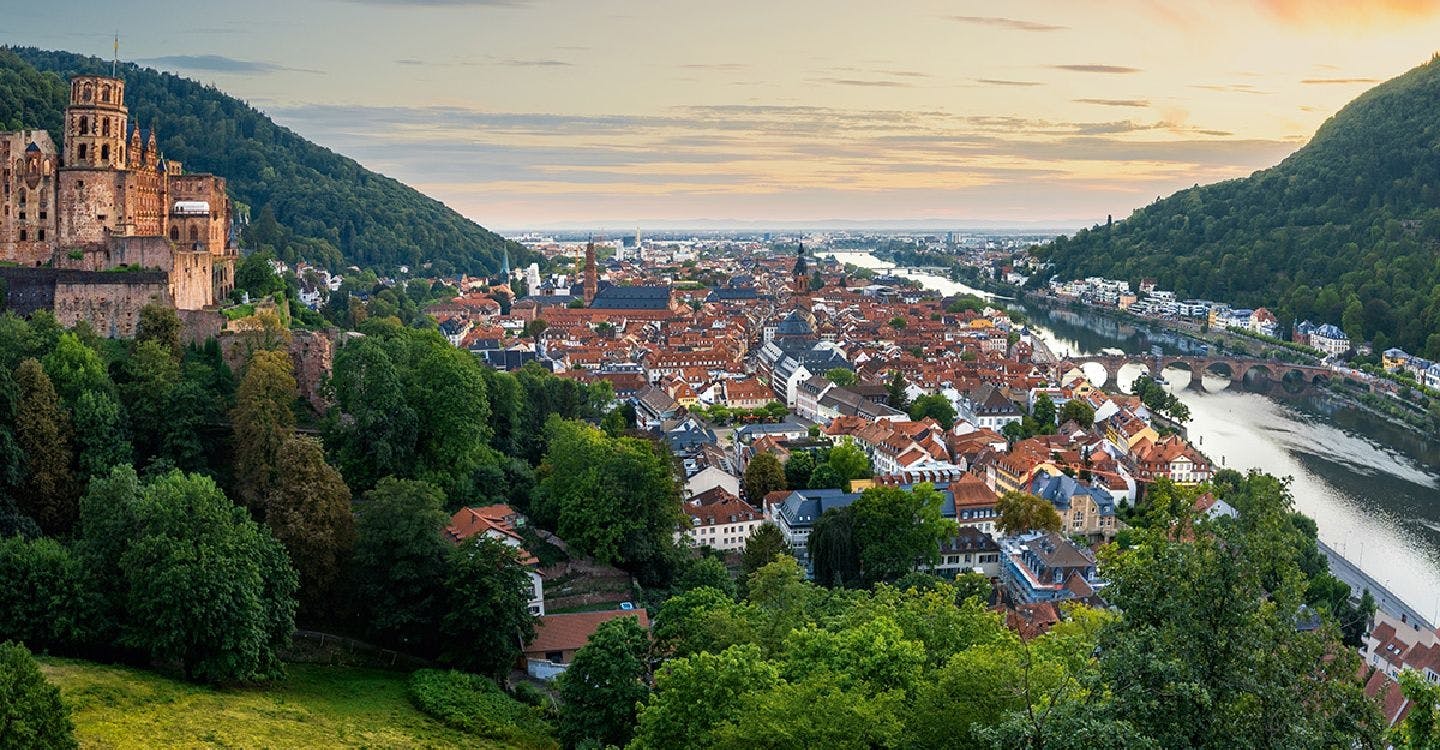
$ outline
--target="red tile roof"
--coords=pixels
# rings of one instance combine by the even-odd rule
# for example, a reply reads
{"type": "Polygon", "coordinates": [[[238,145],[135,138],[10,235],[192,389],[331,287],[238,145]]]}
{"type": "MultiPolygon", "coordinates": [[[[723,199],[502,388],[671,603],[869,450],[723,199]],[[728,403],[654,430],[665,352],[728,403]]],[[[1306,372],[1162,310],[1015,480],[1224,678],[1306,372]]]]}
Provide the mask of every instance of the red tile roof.
{"type": "Polygon", "coordinates": [[[542,654],[554,651],[572,651],[583,647],[602,623],[622,617],[635,617],[642,628],[649,628],[648,613],[643,609],[636,609],[549,615],[536,619],[536,637],[525,647],[525,654],[542,654]]]}

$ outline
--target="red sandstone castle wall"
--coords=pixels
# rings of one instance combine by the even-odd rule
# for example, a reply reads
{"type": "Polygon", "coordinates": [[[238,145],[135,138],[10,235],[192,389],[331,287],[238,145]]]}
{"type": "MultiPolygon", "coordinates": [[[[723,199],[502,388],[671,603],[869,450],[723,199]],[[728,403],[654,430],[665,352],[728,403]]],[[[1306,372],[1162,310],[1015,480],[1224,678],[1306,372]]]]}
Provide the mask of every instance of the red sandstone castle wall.
{"type": "Polygon", "coordinates": [[[101,336],[129,338],[135,335],[141,308],[152,302],[168,303],[168,288],[163,281],[142,284],[117,282],[112,284],[90,282],[68,283],[62,281],[55,285],[54,313],[61,326],[70,327],[83,321],[89,323],[101,336]]]}

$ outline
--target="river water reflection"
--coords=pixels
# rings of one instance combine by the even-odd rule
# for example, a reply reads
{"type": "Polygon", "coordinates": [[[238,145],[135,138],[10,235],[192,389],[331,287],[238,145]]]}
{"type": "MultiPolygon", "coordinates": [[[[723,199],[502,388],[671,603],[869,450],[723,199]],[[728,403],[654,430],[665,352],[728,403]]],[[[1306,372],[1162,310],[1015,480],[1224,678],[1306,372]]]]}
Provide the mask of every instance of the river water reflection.
{"type": "MultiPolygon", "coordinates": [[[[1190,387],[1190,374],[1183,369],[1166,371],[1169,386],[1191,410],[1190,437],[1203,452],[1222,465],[1242,471],[1254,468],[1291,479],[1298,509],[1316,520],[1320,538],[1435,622],[1440,621],[1440,439],[1398,426],[1320,392],[1292,396],[1274,383],[1263,393],[1230,387],[1228,379],[1203,376],[1203,390],[1190,387]]],[[[1034,332],[1058,354],[1097,354],[1101,348],[1119,348],[1131,353],[1147,352],[1157,346],[1167,353],[1202,353],[1203,346],[1182,337],[1089,312],[1011,303],[1025,311],[1034,332]]],[[[982,293],[932,274],[900,273],[944,294],[982,293]]],[[[850,264],[880,270],[894,267],[865,253],[838,253],[837,257],[850,264]]],[[[1143,369],[1130,365],[1120,372],[1120,385],[1126,387],[1143,369]]]]}

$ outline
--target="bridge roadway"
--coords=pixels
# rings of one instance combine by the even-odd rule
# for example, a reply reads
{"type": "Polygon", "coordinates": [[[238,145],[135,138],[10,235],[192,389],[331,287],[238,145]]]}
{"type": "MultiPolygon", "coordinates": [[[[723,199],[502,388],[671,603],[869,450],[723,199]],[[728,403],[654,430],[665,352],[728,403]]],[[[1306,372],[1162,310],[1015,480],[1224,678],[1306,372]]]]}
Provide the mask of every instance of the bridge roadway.
{"type": "Polygon", "coordinates": [[[1292,364],[1256,358],[1229,356],[1138,355],[1067,356],[1063,361],[1078,365],[1099,364],[1106,373],[1106,384],[1116,379],[1119,371],[1125,365],[1141,365],[1153,371],[1157,368],[1162,371],[1175,365],[1196,374],[1204,373],[1227,376],[1234,384],[1243,381],[1248,372],[1261,371],[1268,379],[1279,382],[1292,374],[1297,374],[1309,385],[1318,384],[1322,379],[1327,380],[1335,376],[1332,370],[1326,366],[1292,364]],[[1215,371],[1223,368],[1224,372],[1215,371]]]}

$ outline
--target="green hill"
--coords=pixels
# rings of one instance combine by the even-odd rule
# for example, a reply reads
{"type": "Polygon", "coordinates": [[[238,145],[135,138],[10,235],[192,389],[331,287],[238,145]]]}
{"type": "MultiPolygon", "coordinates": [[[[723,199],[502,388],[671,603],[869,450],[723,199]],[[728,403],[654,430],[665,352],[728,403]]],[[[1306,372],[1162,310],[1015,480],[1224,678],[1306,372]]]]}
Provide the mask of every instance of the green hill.
{"type": "Polygon", "coordinates": [[[415,709],[407,698],[405,674],[375,670],[289,664],[286,681],[264,688],[215,689],[177,681],[147,671],[67,659],[41,657],[41,667],[48,680],[57,685],[71,711],[80,747],[115,749],[177,747],[275,748],[282,747],[331,748],[497,748],[507,747],[450,729],[415,709]]]}
{"type": "Polygon", "coordinates": [[[1100,225],[1037,248],[1038,255],[1054,263],[1054,274],[1063,279],[1099,275],[1137,280],[1147,276],[1182,295],[1271,308],[1283,320],[1309,319],[1340,324],[1352,336],[1440,359],[1440,61],[1439,57],[1365,93],[1327,120],[1308,144],[1276,166],[1247,177],[1185,190],[1138,210],[1113,226],[1100,225]]]}
{"type": "MultiPolygon", "coordinates": [[[[188,170],[210,172],[227,178],[233,199],[250,207],[255,218],[250,245],[272,244],[282,259],[302,258],[334,267],[352,264],[384,270],[431,261],[439,273],[498,271],[504,249],[509,246],[513,263],[522,264],[535,259],[524,249],[488,231],[440,203],[395,180],[368,170],[352,160],[308,141],[243,102],[193,80],[131,64],[122,64],[131,123],[157,128],[161,150],[168,158],[181,160],[188,170]],[[268,221],[272,212],[280,227],[268,221]]],[[[74,73],[110,73],[110,62],[93,57],[22,47],[0,48],[0,129],[45,128],[57,139],[69,90],[64,81],[74,73]]]]}

